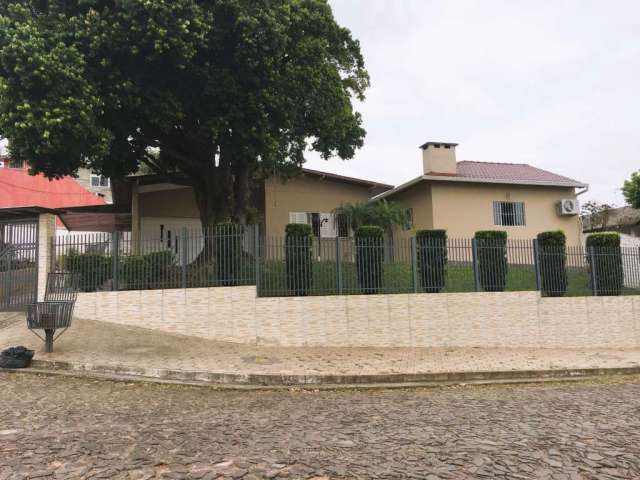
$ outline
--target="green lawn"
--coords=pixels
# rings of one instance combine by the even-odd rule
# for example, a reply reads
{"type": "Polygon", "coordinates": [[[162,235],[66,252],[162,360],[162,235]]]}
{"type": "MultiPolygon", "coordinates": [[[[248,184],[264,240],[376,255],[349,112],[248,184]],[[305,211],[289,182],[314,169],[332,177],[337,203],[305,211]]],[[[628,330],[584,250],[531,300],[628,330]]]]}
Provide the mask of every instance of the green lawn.
{"type": "MultiPolygon", "coordinates": [[[[260,289],[261,296],[290,296],[286,283],[284,262],[265,262],[261,268],[260,289]]],[[[414,291],[410,265],[403,263],[391,263],[384,266],[383,290],[379,293],[410,293],[414,291]]],[[[310,295],[338,295],[336,266],[334,262],[313,262],[313,281],[310,295]]],[[[448,264],[444,292],[450,293],[459,292],[475,292],[473,268],[470,264],[448,264]]],[[[515,266],[511,264],[508,268],[506,287],[504,291],[536,291],[535,271],[533,265],[515,266]]],[[[568,287],[566,296],[590,296],[589,273],[587,269],[568,269],[568,287]]],[[[346,261],[342,266],[342,294],[361,294],[358,284],[355,263],[346,261]]],[[[625,288],[623,294],[640,294],[639,290],[625,288]]]]}

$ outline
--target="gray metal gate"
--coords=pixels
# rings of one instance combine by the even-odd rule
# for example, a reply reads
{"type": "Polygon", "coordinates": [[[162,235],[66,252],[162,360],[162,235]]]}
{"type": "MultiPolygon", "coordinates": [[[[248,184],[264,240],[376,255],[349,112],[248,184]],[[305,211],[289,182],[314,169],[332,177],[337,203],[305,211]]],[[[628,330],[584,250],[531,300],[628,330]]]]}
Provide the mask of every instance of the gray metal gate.
{"type": "Polygon", "coordinates": [[[37,298],[38,222],[34,218],[24,220],[0,220],[0,311],[15,311],[24,309],[27,304],[35,302],[37,298]]]}

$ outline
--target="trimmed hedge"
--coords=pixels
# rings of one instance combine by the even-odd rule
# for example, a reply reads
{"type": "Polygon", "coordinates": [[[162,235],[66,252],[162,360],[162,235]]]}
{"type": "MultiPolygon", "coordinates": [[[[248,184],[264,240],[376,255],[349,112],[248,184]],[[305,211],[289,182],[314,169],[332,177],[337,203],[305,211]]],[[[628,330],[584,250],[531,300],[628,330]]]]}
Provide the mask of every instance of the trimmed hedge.
{"type": "Polygon", "coordinates": [[[243,225],[232,223],[222,223],[214,226],[214,238],[216,266],[216,276],[220,285],[225,286],[236,286],[241,284],[243,265],[242,245],[245,231],[243,225]]]}
{"type": "Polygon", "coordinates": [[[565,296],[567,289],[566,246],[566,236],[562,230],[542,232],[537,235],[538,249],[538,255],[540,279],[540,288],[544,296],[557,297],[565,296]]]}
{"type": "Polygon", "coordinates": [[[153,252],[148,254],[127,256],[121,258],[121,262],[119,274],[119,283],[123,284],[129,289],[141,289],[171,287],[176,277],[172,275],[176,265],[176,258],[174,253],[170,249],[165,251],[153,252]]]}
{"type": "Polygon", "coordinates": [[[384,248],[384,231],[380,226],[364,225],[357,229],[355,237],[357,272],[358,284],[361,292],[365,294],[372,294],[379,293],[383,286],[384,248]]]}
{"type": "Polygon", "coordinates": [[[288,224],[285,228],[285,263],[287,286],[289,294],[296,296],[304,296],[309,294],[312,288],[313,276],[312,263],[313,241],[313,232],[311,226],[306,224],[288,224]]]}
{"type": "Polygon", "coordinates": [[[480,287],[485,291],[490,292],[500,292],[505,291],[507,270],[507,233],[504,231],[477,231],[474,238],[477,249],[477,264],[480,287]]]}
{"type": "Polygon", "coordinates": [[[590,281],[593,295],[608,296],[616,296],[622,293],[623,287],[624,275],[620,242],[620,235],[617,233],[608,233],[595,233],[588,236],[586,244],[587,248],[587,257],[591,272],[590,281]]]}
{"type": "Polygon", "coordinates": [[[78,274],[80,279],[79,287],[81,291],[88,292],[99,290],[113,275],[112,256],[95,253],[80,253],[72,249],[63,258],[63,268],[70,273],[78,274]]]}
{"type": "Polygon", "coordinates": [[[435,230],[420,230],[416,231],[417,264],[421,291],[429,293],[438,293],[443,289],[445,285],[447,258],[447,235],[446,230],[435,230]]]}

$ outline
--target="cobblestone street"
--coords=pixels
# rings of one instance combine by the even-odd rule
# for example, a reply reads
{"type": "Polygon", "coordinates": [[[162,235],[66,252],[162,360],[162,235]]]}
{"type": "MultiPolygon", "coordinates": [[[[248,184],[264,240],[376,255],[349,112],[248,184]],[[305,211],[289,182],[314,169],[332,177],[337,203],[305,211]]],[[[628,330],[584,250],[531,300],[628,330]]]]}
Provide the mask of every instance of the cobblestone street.
{"type": "Polygon", "coordinates": [[[591,383],[526,386],[464,387],[423,390],[354,391],[267,391],[233,392],[198,388],[122,383],[92,380],[0,373],[0,479],[17,478],[244,478],[504,478],[638,478],[640,474],[640,379],[636,377],[591,383]]]}

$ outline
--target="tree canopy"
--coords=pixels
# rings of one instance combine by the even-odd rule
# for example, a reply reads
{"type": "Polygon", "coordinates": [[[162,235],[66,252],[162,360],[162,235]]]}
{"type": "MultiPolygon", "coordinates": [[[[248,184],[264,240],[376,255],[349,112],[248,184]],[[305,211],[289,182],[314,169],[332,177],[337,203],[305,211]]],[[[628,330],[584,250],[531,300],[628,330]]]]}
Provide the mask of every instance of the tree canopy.
{"type": "Polygon", "coordinates": [[[634,208],[640,208],[640,172],[633,172],[628,180],[625,180],[622,188],[622,192],[626,202],[634,208]]]}
{"type": "Polygon", "coordinates": [[[12,156],[29,161],[33,172],[58,177],[75,173],[81,165],[113,178],[137,171],[142,166],[156,173],[181,173],[191,180],[204,225],[227,220],[243,221],[247,211],[252,180],[275,174],[285,178],[295,175],[305,160],[305,152],[312,148],[326,159],[335,156],[348,160],[364,142],[361,117],[351,105],[355,99],[362,100],[369,82],[358,40],[336,22],[326,0],[11,0],[0,3],[0,136],[8,137],[12,156]]]}

